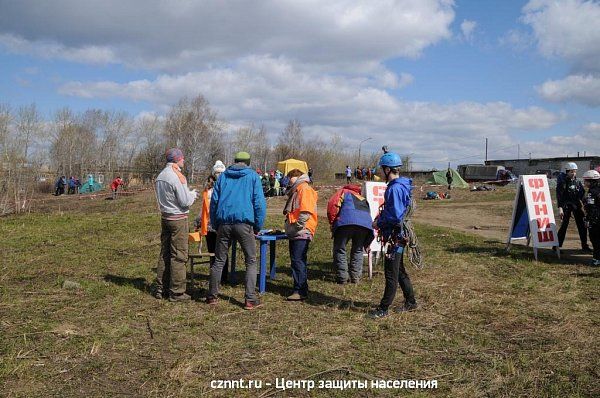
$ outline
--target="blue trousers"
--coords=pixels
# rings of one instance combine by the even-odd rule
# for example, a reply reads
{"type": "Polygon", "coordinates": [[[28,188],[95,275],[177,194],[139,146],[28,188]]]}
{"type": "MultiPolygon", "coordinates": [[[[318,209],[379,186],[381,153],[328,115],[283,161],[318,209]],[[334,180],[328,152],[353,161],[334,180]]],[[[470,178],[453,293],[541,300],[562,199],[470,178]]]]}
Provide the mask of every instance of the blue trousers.
{"type": "Polygon", "coordinates": [[[307,256],[310,240],[306,239],[298,239],[296,240],[289,240],[289,250],[291,263],[293,282],[293,287],[294,291],[305,297],[308,293],[307,268],[307,256]]]}

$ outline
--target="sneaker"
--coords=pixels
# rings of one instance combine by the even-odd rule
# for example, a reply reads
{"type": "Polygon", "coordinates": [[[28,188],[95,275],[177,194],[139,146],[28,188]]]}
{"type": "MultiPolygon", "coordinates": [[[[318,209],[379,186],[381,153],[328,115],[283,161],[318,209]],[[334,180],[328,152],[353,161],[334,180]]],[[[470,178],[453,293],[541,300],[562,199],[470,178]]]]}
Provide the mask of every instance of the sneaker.
{"type": "Polygon", "coordinates": [[[253,301],[245,300],[244,310],[253,310],[262,306],[262,304],[259,300],[253,301]]]}
{"type": "Polygon", "coordinates": [[[191,300],[191,296],[185,293],[180,293],[182,294],[171,294],[169,298],[169,301],[172,302],[184,302],[189,301],[191,300]]]}
{"type": "Polygon", "coordinates": [[[381,307],[377,307],[374,311],[371,311],[368,315],[369,318],[374,319],[382,319],[387,317],[391,315],[387,309],[382,309],[381,307]]]}
{"type": "Polygon", "coordinates": [[[156,288],[154,291],[153,296],[157,299],[163,299],[164,297],[163,290],[160,288],[156,288]]]}
{"type": "Polygon", "coordinates": [[[293,293],[293,294],[287,297],[287,300],[290,301],[301,301],[306,299],[308,297],[305,295],[301,295],[300,293],[296,292],[293,293]]]}
{"type": "Polygon", "coordinates": [[[600,260],[596,259],[592,259],[591,263],[590,261],[590,266],[595,267],[600,267],[600,260]]]}
{"type": "Polygon", "coordinates": [[[206,304],[211,305],[216,305],[218,302],[218,298],[213,296],[208,296],[205,301],[206,304]]]}
{"type": "Polygon", "coordinates": [[[587,245],[585,246],[583,246],[581,250],[585,253],[591,253],[594,251],[587,245]]]}
{"type": "Polygon", "coordinates": [[[406,302],[401,306],[397,306],[399,307],[394,308],[394,312],[398,313],[407,312],[413,311],[417,309],[418,307],[417,303],[406,303],[406,302]]]}

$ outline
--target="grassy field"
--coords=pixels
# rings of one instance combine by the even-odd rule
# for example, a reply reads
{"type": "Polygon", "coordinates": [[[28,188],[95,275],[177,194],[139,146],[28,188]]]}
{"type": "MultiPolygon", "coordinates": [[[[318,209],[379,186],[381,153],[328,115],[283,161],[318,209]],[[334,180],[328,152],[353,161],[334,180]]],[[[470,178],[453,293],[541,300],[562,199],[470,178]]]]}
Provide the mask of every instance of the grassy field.
{"type": "MultiPolygon", "coordinates": [[[[114,201],[87,201],[66,213],[57,210],[0,219],[0,248],[2,255],[0,279],[0,379],[3,396],[264,396],[395,396],[399,395],[476,397],[483,396],[599,396],[600,271],[581,264],[564,264],[548,256],[534,263],[530,249],[518,247],[506,255],[502,243],[449,229],[417,224],[417,230],[426,257],[424,270],[409,269],[421,309],[375,322],[365,317],[366,312],[379,301],[384,287],[381,266],[372,280],[365,278],[360,285],[336,285],[331,262],[331,241],[325,218],[321,218],[317,239],[309,250],[310,299],[302,304],[285,302],[291,283],[286,245],[278,245],[278,279],[268,282],[263,307],[253,312],[243,311],[243,286],[224,287],[219,305],[210,307],[201,302],[207,290],[207,267],[198,267],[197,285],[190,289],[195,301],[179,305],[154,299],[149,293],[159,249],[159,218],[150,192],[114,201]],[[275,389],[275,378],[324,380],[437,379],[436,390],[290,390],[283,392],[275,389]],[[242,378],[274,383],[259,390],[216,390],[210,388],[210,380],[242,378]],[[69,289],[63,287],[65,281],[78,282],[81,287],[69,289]]],[[[268,216],[268,227],[280,226],[281,216],[268,216]]],[[[240,258],[238,269],[238,280],[243,280],[243,263],[240,258]]]]}

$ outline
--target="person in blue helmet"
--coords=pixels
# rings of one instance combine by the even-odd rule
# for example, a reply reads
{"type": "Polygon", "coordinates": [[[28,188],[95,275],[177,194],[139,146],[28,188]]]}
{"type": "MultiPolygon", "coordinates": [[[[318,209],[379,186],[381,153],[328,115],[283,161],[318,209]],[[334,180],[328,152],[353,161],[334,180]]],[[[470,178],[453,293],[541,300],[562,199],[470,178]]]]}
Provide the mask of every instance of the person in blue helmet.
{"type": "Polygon", "coordinates": [[[399,284],[405,297],[403,305],[394,309],[395,313],[415,310],[418,306],[414,296],[412,284],[404,266],[403,257],[406,244],[406,239],[403,228],[403,221],[411,202],[412,180],[400,176],[401,159],[399,155],[393,152],[388,152],[387,147],[383,147],[385,154],[380,158],[379,166],[387,184],[384,199],[383,209],[373,223],[373,227],[378,230],[384,244],[388,245],[384,260],[385,290],[379,306],[369,314],[371,318],[376,319],[384,318],[390,315],[389,308],[392,304],[399,284]]]}

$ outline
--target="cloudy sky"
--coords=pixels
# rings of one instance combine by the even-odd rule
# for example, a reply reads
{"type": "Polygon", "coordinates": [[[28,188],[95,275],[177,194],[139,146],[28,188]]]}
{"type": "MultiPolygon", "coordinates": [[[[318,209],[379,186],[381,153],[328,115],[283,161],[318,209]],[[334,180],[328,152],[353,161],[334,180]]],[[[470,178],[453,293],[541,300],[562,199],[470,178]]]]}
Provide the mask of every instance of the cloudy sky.
{"type": "Polygon", "coordinates": [[[364,138],[363,150],[375,150],[384,144],[413,158],[418,168],[482,161],[487,137],[490,158],[504,158],[576,155],[578,151],[600,156],[600,2],[596,0],[503,0],[387,0],[369,1],[263,0],[170,0],[0,0],[0,102],[8,102],[14,107],[35,102],[47,118],[64,105],[81,111],[91,107],[129,111],[130,115],[161,114],[184,95],[203,94],[232,128],[250,123],[266,125],[273,138],[291,118],[300,120],[309,136],[325,138],[339,133],[352,149],[364,138]]]}

